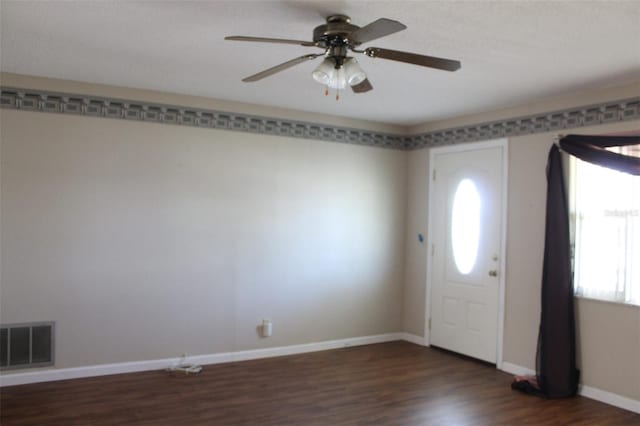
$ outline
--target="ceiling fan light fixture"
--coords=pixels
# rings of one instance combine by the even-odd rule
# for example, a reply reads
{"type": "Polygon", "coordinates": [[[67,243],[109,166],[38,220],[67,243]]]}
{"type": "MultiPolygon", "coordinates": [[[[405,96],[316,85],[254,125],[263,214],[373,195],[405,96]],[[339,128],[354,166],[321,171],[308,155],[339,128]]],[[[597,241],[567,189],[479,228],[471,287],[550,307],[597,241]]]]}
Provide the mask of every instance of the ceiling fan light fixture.
{"type": "Polygon", "coordinates": [[[336,69],[334,68],[329,82],[328,87],[335,90],[344,90],[347,86],[347,80],[345,77],[345,73],[343,68],[336,69]]]}
{"type": "Polygon", "coordinates": [[[366,73],[362,69],[359,65],[355,58],[347,58],[343,66],[344,72],[347,82],[350,86],[354,86],[364,81],[367,77],[366,73]]]}
{"type": "Polygon", "coordinates": [[[352,25],[349,17],[345,15],[332,15],[326,18],[326,23],[316,27],[313,31],[313,41],[247,36],[229,36],[224,39],[229,40],[289,44],[323,49],[325,53],[307,54],[282,63],[245,78],[242,82],[255,82],[310,60],[324,56],[323,62],[312,72],[312,79],[325,86],[325,94],[328,95],[330,89],[335,89],[339,98],[339,91],[350,85],[354,93],[366,93],[373,89],[366,74],[354,58],[348,56],[350,51],[373,58],[378,58],[447,71],[455,71],[461,68],[461,61],[376,47],[368,47],[363,50],[356,49],[362,44],[390,35],[407,28],[403,23],[387,18],[380,18],[362,27],[352,25]]]}
{"type": "Polygon", "coordinates": [[[312,73],[313,79],[319,83],[325,85],[329,85],[332,76],[335,72],[335,62],[329,58],[325,58],[312,73]]]}
{"type": "Polygon", "coordinates": [[[312,77],[319,83],[324,85],[331,89],[342,90],[347,87],[347,80],[344,67],[336,68],[334,58],[326,58],[312,73],[312,77]]]}
{"type": "Polygon", "coordinates": [[[334,58],[325,58],[312,73],[313,79],[319,83],[324,85],[331,89],[342,90],[349,86],[353,86],[358,84],[365,80],[367,76],[354,58],[346,58],[342,67],[336,68],[334,58]]]}

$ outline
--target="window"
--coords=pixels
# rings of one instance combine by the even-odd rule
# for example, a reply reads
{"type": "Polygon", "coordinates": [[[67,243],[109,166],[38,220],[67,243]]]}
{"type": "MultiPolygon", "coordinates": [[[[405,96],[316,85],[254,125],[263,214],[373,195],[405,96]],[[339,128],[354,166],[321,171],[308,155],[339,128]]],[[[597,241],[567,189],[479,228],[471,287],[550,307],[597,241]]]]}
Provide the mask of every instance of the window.
{"type": "Polygon", "coordinates": [[[481,205],[480,196],[473,181],[469,179],[463,179],[458,185],[454,196],[452,209],[451,228],[452,249],[456,266],[461,274],[465,275],[471,272],[475,264],[478,252],[480,233],[481,205]]]}
{"type": "MultiPolygon", "coordinates": [[[[574,282],[576,295],[596,299],[640,305],[640,178],[588,163],[571,157],[570,172],[570,203],[574,246],[574,282]]],[[[616,148],[616,151],[627,155],[637,155],[638,147],[616,148]]]]}

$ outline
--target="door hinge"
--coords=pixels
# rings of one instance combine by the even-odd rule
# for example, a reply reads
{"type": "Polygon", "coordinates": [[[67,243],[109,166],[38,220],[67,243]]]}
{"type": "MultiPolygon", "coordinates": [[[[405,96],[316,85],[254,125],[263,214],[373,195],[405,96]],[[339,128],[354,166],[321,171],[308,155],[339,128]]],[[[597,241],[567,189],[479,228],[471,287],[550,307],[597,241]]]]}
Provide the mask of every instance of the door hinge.
{"type": "Polygon", "coordinates": [[[436,179],[436,171],[434,168],[432,175],[432,180],[435,181],[436,179]]]}
{"type": "Polygon", "coordinates": [[[431,249],[431,256],[434,256],[435,250],[435,244],[432,244],[431,249]]]}
{"type": "Polygon", "coordinates": [[[431,318],[429,318],[428,323],[428,329],[431,330],[431,326],[432,322],[431,318]]]}

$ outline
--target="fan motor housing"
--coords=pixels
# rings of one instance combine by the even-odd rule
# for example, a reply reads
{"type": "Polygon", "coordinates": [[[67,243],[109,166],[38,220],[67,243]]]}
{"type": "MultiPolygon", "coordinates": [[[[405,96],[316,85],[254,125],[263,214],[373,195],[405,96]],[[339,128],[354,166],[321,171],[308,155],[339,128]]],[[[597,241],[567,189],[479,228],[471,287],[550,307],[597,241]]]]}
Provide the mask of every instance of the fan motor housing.
{"type": "Polygon", "coordinates": [[[350,18],[345,15],[332,15],[327,18],[327,23],[316,27],[313,32],[313,41],[322,47],[338,46],[352,44],[349,39],[349,35],[360,28],[357,26],[350,23],[350,18]]]}

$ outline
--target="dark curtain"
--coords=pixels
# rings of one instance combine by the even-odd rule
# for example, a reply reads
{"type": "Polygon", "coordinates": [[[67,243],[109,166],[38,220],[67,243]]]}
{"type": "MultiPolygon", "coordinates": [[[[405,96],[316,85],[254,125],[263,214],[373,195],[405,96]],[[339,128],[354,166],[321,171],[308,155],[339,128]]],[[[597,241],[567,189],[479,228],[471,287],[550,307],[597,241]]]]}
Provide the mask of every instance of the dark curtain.
{"type": "Polygon", "coordinates": [[[579,378],[579,372],[576,366],[575,327],[574,312],[574,294],[571,273],[571,262],[568,206],[565,188],[561,152],[555,144],[549,152],[547,171],[547,194],[545,240],[542,283],[541,306],[541,316],[538,339],[536,372],[539,388],[543,395],[550,398],[560,398],[576,395],[579,378]]]}
{"type": "Polygon", "coordinates": [[[599,136],[577,135],[568,135],[560,139],[559,144],[564,151],[577,157],[584,161],[637,176],[640,175],[640,157],[627,156],[606,150],[605,148],[623,146],[640,145],[640,136],[599,136]]]}
{"type": "Polygon", "coordinates": [[[640,158],[607,151],[605,147],[640,145],[640,136],[597,136],[569,135],[560,139],[558,146],[553,144],[549,153],[547,172],[547,195],[545,241],[541,301],[541,313],[536,362],[536,377],[519,380],[520,386],[513,387],[550,398],[561,398],[576,395],[579,379],[579,371],[576,366],[576,352],[574,306],[574,295],[571,268],[569,222],[569,216],[560,149],[585,161],[634,175],[640,175],[640,158]]]}

